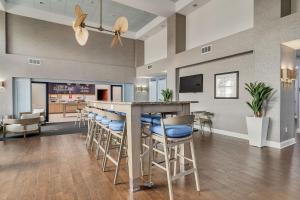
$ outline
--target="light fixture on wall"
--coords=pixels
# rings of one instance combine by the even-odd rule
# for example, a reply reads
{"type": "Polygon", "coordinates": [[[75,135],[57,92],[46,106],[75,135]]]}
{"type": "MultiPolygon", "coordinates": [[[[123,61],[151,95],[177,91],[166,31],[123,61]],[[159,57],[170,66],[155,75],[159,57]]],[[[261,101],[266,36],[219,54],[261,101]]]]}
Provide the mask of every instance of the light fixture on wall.
{"type": "Polygon", "coordinates": [[[0,81],[0,89],[3,89],[5,86],[5,82],[4,81],[0,81]]]}
{"type": "Polygon", "coordinates": [[[292,84],[295,79],[296,81],[297,76],[297,72],[296,68],[281,68],[281,82],[288,84],[292,84]]]}
{"type": "Polygon", "coordinates": [[[139,92],[147,92],[148,90],[148,89],[147,85],[136,85],[136,91],[139,92]]]}

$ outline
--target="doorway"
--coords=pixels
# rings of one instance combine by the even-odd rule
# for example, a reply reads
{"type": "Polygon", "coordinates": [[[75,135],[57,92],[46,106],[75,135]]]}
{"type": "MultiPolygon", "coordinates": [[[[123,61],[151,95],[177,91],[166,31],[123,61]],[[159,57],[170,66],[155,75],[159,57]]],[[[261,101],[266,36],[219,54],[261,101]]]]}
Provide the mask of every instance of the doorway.
{"type": "Polygon", "coordinates": [[[42,111],[43,110],[45,114],[45,119],[47,123],[48,121],[48,83],[40,82],[32,82],[31,86],[32,90],[31,102],[32,110],[38,110],[42,111]]]}
{"type": "Polygon", "coordinates": [[[123,100],[123,89],[122,85],[111,85],[111,101],[120,102],[124,101],[123,100]]]}

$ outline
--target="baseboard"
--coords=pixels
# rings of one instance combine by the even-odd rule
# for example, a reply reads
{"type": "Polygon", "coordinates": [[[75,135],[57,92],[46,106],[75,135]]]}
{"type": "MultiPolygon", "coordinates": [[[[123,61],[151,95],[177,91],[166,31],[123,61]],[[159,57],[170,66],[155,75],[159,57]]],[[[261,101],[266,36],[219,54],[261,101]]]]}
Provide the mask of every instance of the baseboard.
{"type": "Polygon", "coordinates": [[[291,139],[284,141],[280,143],[280,148],[282,149],[292,145],[296,144],[296,139],[295,138],[291,138],[291,139]]]}
{"type": "MultiPolygon", "coordinates": [[[[213,132],[214,133],[227,136],[238,138],[246,140],[248,140],[248,135],[246,134],[239,133],[230,131],[222,130],[213,128],[212,130],[213,132]]],[[[204,131],[208,131],[208,132],[210,131],[209,128],[205,127],[204,130],[204,131]]],[[[197,129],[199,129],[199,125],[195,125],[193,126],[197,129]]]]}
{"type": "MultiPolygon", "coordinates": [[[[296,139],[294,138],[292,138],[290,139],[282,142],[266,141],[265,146],[278,149],[282,149],[292,145],[296,144],[296,139]]],[[[212,130],[213,132],[214,133],[227,136],[233,137],[246,140],[249,140],[248,135],[246,134],[239,133],[230,131],[222,130],[213,128],[212,130]]],[[[209,128],[205,127],[204,130],[209,132],[210,131],[209,128]]],[[[197,129],[199,129],[199,125],[195,125],[193,126],[197,129]]]]}

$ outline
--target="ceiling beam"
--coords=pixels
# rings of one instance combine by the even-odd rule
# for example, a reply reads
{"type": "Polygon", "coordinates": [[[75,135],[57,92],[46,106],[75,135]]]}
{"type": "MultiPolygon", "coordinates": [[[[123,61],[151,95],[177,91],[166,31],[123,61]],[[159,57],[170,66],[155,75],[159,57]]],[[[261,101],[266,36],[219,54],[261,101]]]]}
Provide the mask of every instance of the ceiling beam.
{"type": "Polygon", "coordinates": [[[6,5],[6,4],[5,0],[0,0],[0,10],[5,11],[6,5]]]}
{"type": "Polygon", "coordinates": [[[144,40],[146,39],[160,30],[165,27],[166,27],[166,18],[164,17],[158,16],[150,22],[137,32],[136,33],[136,39],[144,40]]]}
{"type": "Polygon", "coordinates": [[[195,0],[180,0],[176,2],[176,7],[175,5],[176,12],[178,12],[182,9],[187,6],[195,0]]]}
{"type": "MultiPolygon", "coordinates": [[[[6,5],[6,12],[26,17],[34,18],[40,20],[66,25],[71,27],[73,22],[74,18],[54,13],[45,11],[40,9],[32,8],[20,5],[12,5],[8,2],[6,5]]],[[[127,31],[123,36],[127,38],[136,39],[135,36],[135,32],[127,31]]],[[[87,24],[91,26],[98,27],[99,25],[98,23],[87,21],[87,24]]],[[[113,28],[104,24],[103,28],[107,29],[111,29],[113,28]]],[[[92,29],[88,29],[91,31],[99,32],[98,30],[92,29]]],[[[107,33],[105,32],[100,32],[103,33],[107,33]]]]}
{"type": "Polygon", "coordinates": [[[175,3],[171,1],[153,0],[112,0],[112,1],[120,3],[137,9],[141,10],[160,16],[167,17],[172,15],[175,11],[175,3]]]}

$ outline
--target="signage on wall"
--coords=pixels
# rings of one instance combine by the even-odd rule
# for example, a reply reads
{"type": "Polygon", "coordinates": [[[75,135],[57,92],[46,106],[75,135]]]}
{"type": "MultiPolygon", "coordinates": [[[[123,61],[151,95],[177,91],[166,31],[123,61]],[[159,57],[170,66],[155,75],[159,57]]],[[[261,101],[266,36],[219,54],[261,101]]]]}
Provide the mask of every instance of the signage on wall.
{"type": "Polygon", "coordinates": [[[48,88],[48,93],[51,94],[71,94],[69,95],[76,94],[82,94],[91,95],[95,95],[95,85],[93,84],[82,84],[64,83],[49,83],[48,88]]]}

